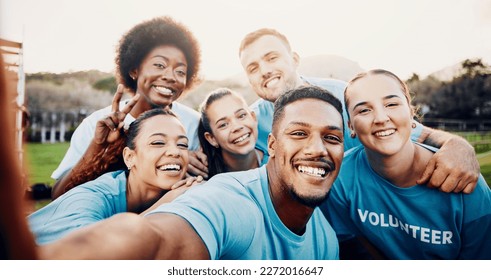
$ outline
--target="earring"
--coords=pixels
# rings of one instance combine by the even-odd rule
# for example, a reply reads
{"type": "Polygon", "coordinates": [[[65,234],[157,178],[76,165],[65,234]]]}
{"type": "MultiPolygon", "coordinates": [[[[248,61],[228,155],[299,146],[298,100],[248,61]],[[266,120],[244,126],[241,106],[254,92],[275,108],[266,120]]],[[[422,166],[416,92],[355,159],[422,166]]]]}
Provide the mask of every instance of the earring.
{"type": "Polygon", "coordinates": [[[128,168],[127,166],[128,170],[131,170],[132,166],[128,166],[128,168]]]}
{"type": "Polygon", "coordinates": [[[412,122],[412,125],[411,125],[413,129],[415,129],[417,125],[416,124],[415,122],[412,122]]]}
{"type": "Polygon", "coordinates": [[[351,138],[355,138],[356,137],[356,133],[355,132],[351,132],[350,136],[351,138]]]}
{"type": "Polygon", "coordinates": [[[137,79],[135,77],[130,75],[131,79],[133,80],[137,79]]]}

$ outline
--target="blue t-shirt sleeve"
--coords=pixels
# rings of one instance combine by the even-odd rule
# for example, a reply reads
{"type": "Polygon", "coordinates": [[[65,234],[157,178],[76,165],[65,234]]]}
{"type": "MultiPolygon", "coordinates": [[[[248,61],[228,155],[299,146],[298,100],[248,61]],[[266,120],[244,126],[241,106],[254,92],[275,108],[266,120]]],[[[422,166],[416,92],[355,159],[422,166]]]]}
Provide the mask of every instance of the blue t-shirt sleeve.
{"type": "Polygon", "coordinates": [[[29,216],[28,220],[31,230],[35,236],[38,244],[44,244],[58,239],[78,228],[94,223],[110,216],[107,212],[109,208],[107,203],[102,194],[81,188],[77,187],[61,196],[57,199],[29,216]]]}
{"type": "Polygon", "coordinates": [[[420,142],[419,140],[421,136],[424,126],[420,123],[416,121],[413,122],[416,124],[416,127],[411,130],[411,140],[414,142],[420,142]]]}
{"type": "Polygon", "coordinates": [[[233,259],[237,259],[248,247],[252,241],[256,227],[255,220],[250,211],[243,210],[254,208],[251,200],[238,182],[229,177],[227,178],[217,175],[207,182],[201,185],[196,186],[177,198],[171,203],[162,205],[147,215],[164,212],[176,214],[186,220],[193,228],[204,242],[209,252],[211,259],[218,259],[222,258],[233,259]]]}
{"type": "Polygon", "coordinates": [[[491,191],[482,176],[480,176],[477,187],[472,194],[463,194],[464,204],[464,216],[462,236],[462,247],[459,255],[459,259],[491,259],[491,191]]]}

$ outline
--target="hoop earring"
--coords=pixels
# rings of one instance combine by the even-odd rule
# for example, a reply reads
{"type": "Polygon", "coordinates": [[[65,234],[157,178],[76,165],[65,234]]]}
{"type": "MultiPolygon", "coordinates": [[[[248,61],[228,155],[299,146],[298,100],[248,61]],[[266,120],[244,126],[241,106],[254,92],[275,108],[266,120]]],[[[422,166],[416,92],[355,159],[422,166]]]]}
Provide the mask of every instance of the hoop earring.
{"type": "Polygon", "coordinates": [[[411,125],[413,129],[415,129],[417,125],[416,124],[415,122],[412,122],[412,125],[411,125]]]}

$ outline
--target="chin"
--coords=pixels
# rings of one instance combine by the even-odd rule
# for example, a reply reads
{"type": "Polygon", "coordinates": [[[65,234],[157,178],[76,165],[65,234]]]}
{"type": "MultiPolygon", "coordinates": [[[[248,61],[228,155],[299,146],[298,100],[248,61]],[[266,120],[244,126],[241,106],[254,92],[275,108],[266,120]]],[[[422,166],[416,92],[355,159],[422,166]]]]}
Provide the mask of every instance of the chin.
{"type": "Polygon", "coordinates": [[[295,200],[303,205],[313,208],[314,208],[320,205],[327,199],[328,195],[328,191],[322,194],[316,195],[305,195],[299,194],[292,188],[290,188],[290,193],[291,195],[295,200]]]}

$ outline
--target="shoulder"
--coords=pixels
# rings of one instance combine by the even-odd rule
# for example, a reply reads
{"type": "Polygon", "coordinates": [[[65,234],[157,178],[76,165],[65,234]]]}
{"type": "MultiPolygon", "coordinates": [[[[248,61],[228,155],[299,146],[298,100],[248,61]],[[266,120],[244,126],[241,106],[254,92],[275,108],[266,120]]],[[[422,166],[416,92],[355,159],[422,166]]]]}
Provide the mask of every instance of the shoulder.
{"type": "Polygon", "coordinates": [[[267,110],[271,110],[274,106],[272,102],[259,98],[259,99],[252,103],[249,107],[249,108],[257,113],[267,110]]]}
{"type": "Polygon", "coordinates": [[[344,90],[347,84],[347,82],[341,80],[329,78],[308,77],[302,77],[305,81],[313,85],[321,87],[337,88],[341,88],[344,90]]]}
{"type": "Polygon", "coordinates": [[[75,188],[73,190],[80,188],[81,191],[85,190],[91,192],[96,192],[100,193],[104,195],[114,196],[118,196],[126,192],[126,184],[127,180],[125,172],[126,171],[120,170],[117,171],[109,172],[102,175],[92,181],[87,182],[75,188]]]}
{"type": "Polygon", "coordinates": [[[172,111],[181,118],[184,117],[191,117],[199,119],[200,115],[197,111],[181,103],[175,101],[175,102],[172,103],[172,111]]]}
{"type": "Polygon", "coordinates": [[[215,175],[207,183],[215,185],[221,185],[229,187],[233,187],[246,188],[249,186],[256,184],[260,184],[261,178],[261,169],[266,167],[258,168],[244,171],[232,172],[227,172],[215,175]]]}
{"type": "Polygon", "coordinates": [[[344,91],[347,85],[347,82],[341,80],[326,78],[320,78],[302,77],[302,79],[309,83],[309,84],[323,88],[329,91],[339,99],[342,101],[344,100],[344,91]]]}
{"type": "Polygon", "coordinates": [[[360,145],[353,148],[346,151],[345,151],[342,163],[342,165],[346,164],[353,163],[362,159],[365,157],[365,150],[364,146],[360,145]]]}

